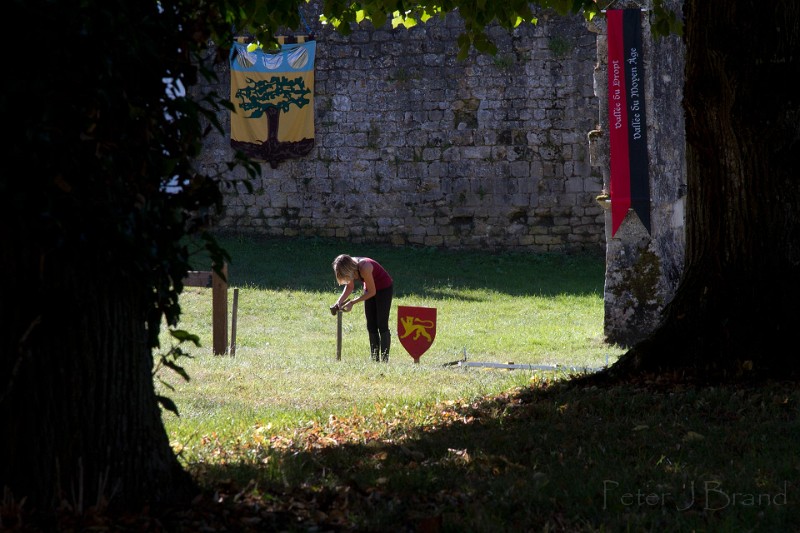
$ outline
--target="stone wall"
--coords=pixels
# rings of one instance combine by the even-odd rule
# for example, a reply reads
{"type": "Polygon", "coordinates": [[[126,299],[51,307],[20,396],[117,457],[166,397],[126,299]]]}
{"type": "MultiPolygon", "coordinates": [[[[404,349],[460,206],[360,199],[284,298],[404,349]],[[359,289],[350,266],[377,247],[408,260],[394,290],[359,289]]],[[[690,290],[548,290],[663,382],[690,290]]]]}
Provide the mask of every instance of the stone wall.
{"type": "MultiPolygon", "coordinates": [[[[227,135],[211,136],[199,161],[207,172],[217,170],[232,183],[217,223],[221,228],[279,236],[328,236],[355,242],[378,242],[467,249],[603,253],[605,245],[604,212],[595,200],[603,185],[602,171],[590,167],[587,133],[598,128],[598,102],[593,89],[593,72],[597,54],[596,35],[588,30],[582,16],[563,17],[541,13],[539,25],[524,25],[511,32],[493,27],[490,33],[500,48],[496,56],[472,53],[466,61],[458,61],[456,39],[463,25],[454,15],[409,29],[374,28],[365,22],[346,37],[319,24],[312,4],[303,15],[317,39],[315,106],[316,146],[307,157],[282,162],[274,169],[264,163],[261,177],[254,180],[252,194],[236,181],[246,177],[217,167],[232,156],[227,135]]],[[[226,64],[218,68],[219,85],[206,87],[228,95],[230,74],[226,64]]],[[[229,133],[229,113],[224,110],[218,118],[229,133]]]]}
{"type": "MultiPolygon", "coordinates": [[[[223,211],[215,221],[220,228],[279,236],[327,236],[354,242],[373,242],[469,249],[545,252],[605,251],[606,262],[604,329],[607,341],[628,347],[651,333],[680,281],[684,260],[685,140],[682,100],[684,50],[680,37],[652,38],[647,14],[643,15],[651,204],[651,232],[647,232],[632,211],[612,237],[609,203],[596,200],[609,183],[608,112],[606,102],[607,53],[604,18],[587,24],[581,16],[563,17],[541,13],[538,26],[523,25],[510,33],[498,27],[489,31],[500,49],[495,57],[473,53],[465,62],[456,61],[456,39],[462,27],[456,16],[429,22],[409,30],[360,26],[348,37],[319,25],[313,3],[304,16],[317,36],[316,89],[316,147],[306,158],[281,162],[276,170],[265,164],[251,194],[242,184],[244,173],[229,173],[223,165],[232,155],[227,135],[211,136],[198,162],[206,172],[218,171],[230,184],[223,211]]],[[[226,64],[216,70],[220,83],[203,88],[229,94],[229,72],[226,64]]],[[[665,0],[664,6],[680,12],[681,0],[665,0]]],[[[226,110],[218,118],[229,133],[229,116],[226,110]]],[[[638,3],[619,1],[615,8],[640,7],[638,3]]]]}

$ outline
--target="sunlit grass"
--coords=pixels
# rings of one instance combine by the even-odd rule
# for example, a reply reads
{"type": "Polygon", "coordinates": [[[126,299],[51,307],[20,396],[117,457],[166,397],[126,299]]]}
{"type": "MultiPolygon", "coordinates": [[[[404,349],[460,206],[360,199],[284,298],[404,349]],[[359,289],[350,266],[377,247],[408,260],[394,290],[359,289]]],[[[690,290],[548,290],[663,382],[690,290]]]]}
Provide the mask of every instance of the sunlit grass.
{"type": "Polygon", "coordinates": [[[595,367],[614,362],[623,350],[602,342],[602,263],[598,258],[450,252],[373,246],[366,250],[324,240],[277,241],[231,238],[231,287],[240,289],[236,356],[211,354],[211,290],[188,288],[181,300],[185,313],[183,327],[199,335],[203,346],[188,350],[192,357],[179,360],[191,377],[187,383],[171,371],[158,375],[175,389],[158,384],[158,390],[176,401],[181,417],[165,412],[164,419],[173,445],[186,467],[204,487],[243,494],[258,506],[309,517],[299,530],[421,530],[430,518],[443,531],[791,531],[800,518],[797,442],[800,438],[800,394],[793,384],[695,388],[649,383],[601,387],[565,387],[573,367],[595,367]],[[439,319],[434,343],[415,365],[395,337],[389,364],[369,362],[362,314],[344,314],[342,359],[335,359],[336,320],[327,309],[340,292],[331,279],[330,260],[340,252],[375,256],[396,276],[396,305],[436,306],[439,319]],[[469,362],[508,362],[563,366],[564,370],[516,370],[445,366],[466,356],[469,362]]]}
{"type": "MultiPolygon", "coordinates": [[[[442,366],[455,361],[506,363],[598,368],[615,359],[622,351],[602,342],[604,265],[601,257],[442,251],[432,249],[350,245],[344,242],[315,239],[278,240],[222,235],[221,242],[232,255],[229,271],[229,314],[233,312],[233,289],[238,289],[237,323],[235,357],[212,355],[211,289],[187,287],[180,299],[183,312],[180,327],[200,336],[201,347],[183,347],[193,358],[179,360],[191,378],[187,383],[169,370],[158,375],[175,390],[159,385],[159,392],[175,400],[181,417],[165,413],[165,423],[174,440],[184,444],[212,433],[224,440],[235,440],[255,426],[268,426],[275,432],[335,414],[371,411],[376,404],[419,405],[483,395],[528,383],[535,372],[528,370],[506,370],[442,366]],[[395,278],[395,296],[390,322],[396,331],[397,305],[436,307],[437,323],[435,340],[416,365],[400,343],[395,330],[389,364],[371,363],[361,307],[343,315],[341,360],[336,361],[336,318],[328,311],[340,291],[333,278],[331,261],[340,252],[377,258],[395,278]]],[[[209,269],[199,259],[197,269],[209,269]]]]}

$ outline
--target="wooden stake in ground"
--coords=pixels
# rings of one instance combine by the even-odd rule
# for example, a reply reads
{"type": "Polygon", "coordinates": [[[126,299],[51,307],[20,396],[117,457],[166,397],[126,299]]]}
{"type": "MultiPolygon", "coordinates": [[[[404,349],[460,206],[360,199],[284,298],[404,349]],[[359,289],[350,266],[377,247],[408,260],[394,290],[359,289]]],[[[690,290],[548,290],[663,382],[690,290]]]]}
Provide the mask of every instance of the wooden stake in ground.
{"type": "Polygon", "coordinates": [[[228,271],[227,264],[223,264],[221,276],[212,270],[212,330],[213,352],[216,355],[224,355],[228,349],[228,305],[227,298],[228,282],[227,284],[228,271]]]}
{"type": "Polygon", "coordinates": [[[336,359],[337,361],[341,360],[342,329],[342,315],[343,311],[337,303],[330,307],[331,314],[338,316],[337,317],[337,326],[336,349],[336,359]]]}
{"type": "Polygon", "coordinates": [[[231,335],[230,356],[235,356],[236,344],[237,315],[238,305],[238,295],[239,289],[235,287],[233,295],[233,303],[231,325],[231,335]]]}
{"type": "Polygon", "coordinates": [[[218,275],[214,270],[210,271],[189,271],[183,281],[184,287],[203,287],[212,289],[212,329],[213,351],[215,355],[223,355],[228,351],[227,304],[227,292],[228,288],[227,277],[227,264],[223,264],[222,272],[223,276],[218,275]]]}
{"type": "Polygon", "coordinates": [[[337,328],[336,351],[336,357],[337,361],[341,360],[342,336],[342,315],[343,313],[341,309],[337,309],[337,328]]]}

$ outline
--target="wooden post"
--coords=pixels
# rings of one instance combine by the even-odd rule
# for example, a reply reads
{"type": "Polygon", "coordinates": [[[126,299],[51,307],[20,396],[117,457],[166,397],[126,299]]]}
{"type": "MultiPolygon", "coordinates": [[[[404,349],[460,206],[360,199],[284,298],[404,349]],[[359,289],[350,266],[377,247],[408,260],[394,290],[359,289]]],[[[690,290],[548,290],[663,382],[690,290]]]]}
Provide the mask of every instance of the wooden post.
{"type": "Polygon", "coordinates": [[[237,319],[238,299],[238,295],[239,289],[235,288],[233,292],[233,303],[231,325],[231,335],[230,356],[234,356],[236,348],[236,333],[237,319]]]}
{"type": "Polygon", "coordinates": [[[227,305],[228,273],[227,264],[224,264],[222,270],[225,280],[213,271],[189,271],[183,281],[185,286],[212,288],[212,321],[213,351],[215,355],[225,354],[228,348],[227,343],[227,305]]]}
{"type": "Polygon", "coordinates": [[[337,361],[341,360],[342,340],[342,316],[343,312],[341,309],[337,309],[337,327],[336,350],[336,359],[337,361]]]}
{"type": "Polygon", "coordinates": [[[215,355],[224,355],[227,351],[228,346],[227,323],[227,290],[228,286],[227,279],[227,264],[224,264],[222,269],[225,279],[219,276],[216,272],[212,270],[212,321],[213,343],[213,351],[215,355]]]}

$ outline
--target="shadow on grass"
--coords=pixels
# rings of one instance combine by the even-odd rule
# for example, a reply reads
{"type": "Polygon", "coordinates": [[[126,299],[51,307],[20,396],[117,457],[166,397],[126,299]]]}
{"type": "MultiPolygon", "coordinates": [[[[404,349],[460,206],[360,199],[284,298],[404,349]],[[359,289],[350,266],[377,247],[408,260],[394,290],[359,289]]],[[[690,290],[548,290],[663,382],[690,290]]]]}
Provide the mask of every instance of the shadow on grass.
{"type": "Polygon", "coordinates": [[[331,419],[325,427],[306,428],[282,439],[274,439],[268,448],[253,446],[246,461],[194,470],[206,487],[218,487],[222,479],[233,485],[229,489],[275,512],[293,512],[298,527],[362,531],[692,531],[792,531],[800,521],[800,460],[795,452],[800,438],[800,393],[793,384],[753,388],[659,389],[628,386],[578,388],[558,383],[538,388],[528,388],[473,402],[441,406],[423,421],[388,417],[374,426],[357,416],[347,420],[331,419]]]}
{"type": "MultiPolygon", "coordinates": [[[[469,251],[455,251],[409,246],[399,247],[375,244],[359,244],[330,239],[314,238],[280,238],[220,234],[216,237],[230,255],[229,280],[232,286],[250,286],[262,289],[284,289],[328,292],[337,289],[331,266],[333,259],[340,253],[372,257],[385,266],[395,280],[395,297],[413,295],[432,298],[453,298],[455,293],[477,289],[486,289],[510,295],[530,295],[553,296],[563,294],[602,294],[604,279],[604,258],[600,256],[469,251]]],[[[210,269],[200,254],[194,261],[197,270],[210,269]]],[[[470,298],[462,294],[455,294],[459,298],[470,298]]]]}

